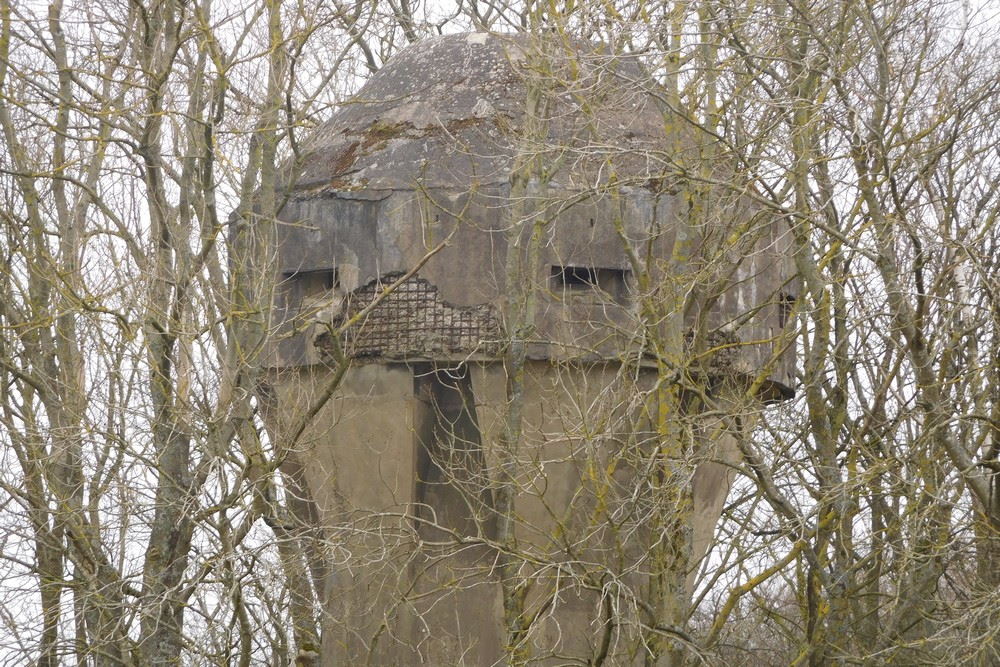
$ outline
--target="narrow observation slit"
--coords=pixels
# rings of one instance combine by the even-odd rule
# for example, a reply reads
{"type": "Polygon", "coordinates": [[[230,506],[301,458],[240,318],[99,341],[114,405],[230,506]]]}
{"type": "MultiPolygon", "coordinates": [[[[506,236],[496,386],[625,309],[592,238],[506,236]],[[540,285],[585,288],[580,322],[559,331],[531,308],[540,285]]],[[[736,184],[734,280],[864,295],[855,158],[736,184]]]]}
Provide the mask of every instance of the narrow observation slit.
{"type": "Polygon", "coordinates": [[[583,289],[595,287],[599,286],[599,282],[598,269],[589,267],[565,266],[553,266],[551,272],[554,287],[561,287],[583,289]]]}
{"type": "Polygon", "coordinates": [[[618,301],[623,301],[627,295],[630,274],[629,270],[614,268],[578,266],[568,266],[552,265],[550,271],[550,284],[552,289],[556,291],[585,290],[602,292],[618,301]]]}
{"type": "Polygon", "coordinates": [[[785,292],[778,293],[778,323],[780,328],[786,327],[791,316],[794,306],[796,300],[795,296],[785,292]]]}
{"type": "Polygon", "coordinates": [[[297,291],[304,297],[323,293],[339,286],[339,277],[337,268],[322,269],[290,272],[285,274],[286,279],[292,282],[297,291]]]}
{"type": "Polygon", "coordinates": [[[292,313],[301,316],[312,316],[329,300],[334,289],[339,288],[339,276],[336,268],[325,268],[314,270],[284,272],[285,284],[284,288],[286,308],[292,313]]]}

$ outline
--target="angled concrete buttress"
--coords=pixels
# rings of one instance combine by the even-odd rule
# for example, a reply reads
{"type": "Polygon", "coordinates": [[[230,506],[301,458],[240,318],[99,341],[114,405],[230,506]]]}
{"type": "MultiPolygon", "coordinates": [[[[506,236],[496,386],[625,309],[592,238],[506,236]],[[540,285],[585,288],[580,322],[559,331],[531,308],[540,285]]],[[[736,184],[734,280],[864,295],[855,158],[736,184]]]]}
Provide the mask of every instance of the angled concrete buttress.
{"type": "MultiPolygon", "coordinates": [[[[761,405],[790,397],[794,361],[784,329],[795,294],[784,227],[741,192],[718,188],[695,199],[686,176],[711,149],[710,142],[667,111],[660,91],[633,59],[557,38],[464,34],[433,38],[401,52],[310,137],[279,227],[269,384],[276,409],[267,419],[278,434],[323,398],[341,363],[350,367],[299,438],[288,446],[288,468],[298,482],[293,505],[322,534],[314,571],[324,599],[322,664],[500,665],[508,647],[500,580],[503,549],[518,558],[523,596],[522,655],[539,664],[629,664],[643,661],[642,596],[648,594],[656,529],[659,438],[653,398],[670,382],[686,411],[692,532],[689,539],[691,570],[705,554],[739,458],[735,442],[761,405]],[[513,534],[499,535],[501,490],[513,490],[513,534]],[[523,374],[511,379],[514,346],[524,344],[523,374]],[[522,430],[512,445],[508,434],[515,421],[522,430]]],[[[711,164],[708,174],[725,179],[725,165],[711,164]]]]}

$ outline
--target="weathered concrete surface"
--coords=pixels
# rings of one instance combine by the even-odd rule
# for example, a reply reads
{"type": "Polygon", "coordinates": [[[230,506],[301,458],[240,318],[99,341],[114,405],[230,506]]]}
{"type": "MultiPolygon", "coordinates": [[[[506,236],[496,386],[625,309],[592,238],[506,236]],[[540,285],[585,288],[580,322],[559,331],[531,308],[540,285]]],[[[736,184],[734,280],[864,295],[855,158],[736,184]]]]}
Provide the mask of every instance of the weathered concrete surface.
{"type": "MultiPolygon", "coordinates": [[[[499,363],[485,362],[433,370],[426,364],[369,364],[350,372],[335,401],[325,407],[292,455],[305,463],[305,481],[317,503],[332,571],[324,594],[328,601],[324,624],[324,663],[496,665],[504,644],[494,515],[491,500],[502,455],[497,449],[507,404],[504,370],[499,363]],[[461,379],[474,402],[466,404],[451,379],[437,380],[435,372],[461,379]],[[452,389],[429,389],[434,384],[452,384],[452,389]]],[[[649,563],[653,507],[643,499],[654,440],[641,411],[641,393],[656,381],[651,371],[637,378],[612,364],[555,367],[548,361],[530,362],[525,381],[524,437],[517,458],[516,534],[526,563],[522,574],[534,581],[527,599],[527,611],[540,614],[527,640],[539,664],[560,664],[555,655],[585,660],[599,653],[605,625],[603,598],[611,599],[617,611],[610,640],[612,664],[630,664],[627,654],[641,642],[634,596],[644,593],[649,563]]],[[[694,475],[694,568],[708,546],[732,473],[724,463],[736,461],[735,431],[716,432],[718,417],[702,424],[711,441],[699,453],[694,475]]],[[[277,377],[274,385],[287,420],[306,407],[329,377],[325,371],[313,369],[277,377]]]]}
{"type": "MultiPolygon", "coordinates": [[[[369,313],[346,332],[341,343],[352,365],[334,396],[287,454],[300,470],[310,505],[324,531],[329,575],[325,575],[324,664],[498,664],[504,649],[495,499],[501,475],[500,432],[510,406],[503,357],[509,343],[507,266],[513,252],[523,260],[530,239],[512,233],[511,169],[520,151],[540,150],[554,171],[526,209],[543,221],[537,267],[525,275],[538,299],[524,382],[524,431],[516,453],[515,542],[527,581],[526,610],[535,619],[525,640],[539,664],[585,663],[606,651],[610,665],[642,661],[638,602],[656,566],[649,562],[658,443],[648,422],[650,390],[659,381],[647,337],[662,334],[667,323],[651,324],[641,302],[659,293],[690,295],[680,319],[690,345],[686,372],[714,396],[739,396],[757,380],[759,400],[778,400],[794,386],[794,356],[781,340],[789,301],[795,294],[784,227],[734,193],[714,197],[710,216],[692,222],[686,200],[665,176],[677,151],[698,150],[691,137],[664,137],[664,111],[638,65],[587,45],[536,43],[527,38],[471,34],[437,38],[402,52],[311,137],[281,224],[271,381],[279,410],[268,418],[276,433],[309,408],[333,373],[329,333],[359,313],[369,313]],[[521,134],[528,68],[551,91],[543,140],[528,145],[521,134]],[[381,288],[420,264],[419,272],[390,295],[381,288]],[[646,294],[637,293],[636,256],[650,281],[646,294]],[[443,249],[428,259],[426,253],[446,239],[443,249]]],[[[695,438],[687,463],[693,499],[692,570],[707,548],[730,485],[740,427],[734,418],[683,414],[695,438]]]]}
{"type": "MultiPolygon", "coordinates": [[[[564,92],[555,99],[549,114],[549,144],[562,147],[587,146],[589,162],[596,166],[613,153],[635,178],[659,176],[659,164],[621,149],[646,148],[662,143],[662,122],[654,97],[642,93],[654,85],[633,57],[605,53],[589,44],[557,43],[547,37],[540,43],[525,35],[470,34],[433,37],[408,48],[368,81],[360,92],[312,134],[305,148],[310,154],[295,182],[301,196],[350,192],[366,197],[381,190],[413,189],[417,186],[464,191],[475,185],[507,184],[524,110],[527,72],[561,84],[564,92]],[[545,52],[548,57],[540,69],[527,54],[545,52]],[[607,148],[597,151],[590,139],[596,135],[607,148]],[[584,104],[593,105],[594,113],[583,113],[584,104]]],[[[585,176],[580,157],[556,179],[561,187],[572,187],[585,176]]]]}
{"type": "MultiPolygon", "coordinates": [[[[316,315],[303,305],[300,278],[322,271],[336,272],[339,280],[336,295],[353,294],[351,305],[362,308],[375,280],[383,283],[417,265],[431,248],[447,238],[449,243],[421,269],[419,277],[435,289],[441,301],[453,308],[482,307],[493,311],[485,317],[499,320],[508,291],[505,276],[509,221],[501,204],[509,189],[500,187],[473,192],[395,191],[378,200],[350,201],[334,194],[292,201],[286,206],[278,260],[282,283],[275,316],[287,326],[298,314],[316,315]]],[[[550,190],[554,202],[571,202],[549,223],[538,273],[533,278],[539,289],[538,335],[530,353],[537,358],[570,359],[619,358],[624,351],[640,348],[637,304],[628,298],[634,279],[621,237],[611,222],[621,215],[625,232],[634,248],[669,258],[676,240],[673,232],[683,211],[673,195],[638,189],[627,191],[620,210],[608,199],[550,190]],[[552,275],[555,267],[591,267],[616,272],[627,285],[625,294],[611,293],[609,288],[579,289],[561,284],[552,275]]],[[[775,342],[782,332],[783,299],[794,292],[788,257],[782,253],[788,241],[779,224],[760,220],[748,224],[744,240],[729,253],[738,257],[729,259],[693,260],[684,267],[702,287],[715,282],[719,288],[707,289],[684,315],[690,326],[724,330],[734,343],[725,358],[733,371],[752,377],[763,368],[779,394],[794,385],[794,350],[776,354],[775,342]]],[[[276,346],[275,367],[316,363],[308,336],[288,336],[276,346]]],[[[453,360],[492,354],[474,346],[444,355],[453,360]]],[[[743,209],[736,202],[721,209],[719,214],[737,218],[743,209]]],[[[441,350],[428,347],[424,359],[442,359],[441,350]]],[[[668,267],[655,264],[649,268],[654,278],[668,267]]],[[[410,350],[409,358],[420,358],[419,350],[410,350]]],[[[684,280],[676,273],[669,280],[684,280]]]]}

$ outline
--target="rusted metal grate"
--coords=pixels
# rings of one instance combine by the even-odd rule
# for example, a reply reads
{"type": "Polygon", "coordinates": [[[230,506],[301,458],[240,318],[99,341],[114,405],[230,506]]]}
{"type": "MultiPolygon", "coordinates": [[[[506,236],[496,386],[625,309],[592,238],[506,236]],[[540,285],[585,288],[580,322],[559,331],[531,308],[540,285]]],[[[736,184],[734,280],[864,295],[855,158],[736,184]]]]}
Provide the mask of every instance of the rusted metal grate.
{"type": "MultiPolygon", "coordinates": [[[[345,332],[344,351],[347,356],[355,358],[434,358],[444,356],[478,354],[493,356],[499,353],[503,338],[500,324],[493,307],[487,304],[465,307],[453,306],[440,298],[437,287],[425,279],[414,277],[401,284],[360,321],[345,332]]],[[[351,318],[368,306],[403,274],[388,274],[357,289],[349,295],[342,321],[351,318]]]]}

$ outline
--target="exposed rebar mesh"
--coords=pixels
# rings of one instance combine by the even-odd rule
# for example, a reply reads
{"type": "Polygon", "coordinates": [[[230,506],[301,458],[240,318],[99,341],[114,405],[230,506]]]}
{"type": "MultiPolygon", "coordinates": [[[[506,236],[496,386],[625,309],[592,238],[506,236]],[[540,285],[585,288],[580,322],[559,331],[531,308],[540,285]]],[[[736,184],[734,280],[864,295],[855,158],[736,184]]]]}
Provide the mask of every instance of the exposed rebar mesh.
{"type": "MultiPolygon", "coordinates": [[[[477,354],[492,356],[499,354],[503,338],[500,324],[493,307],[487,304],[464,307],[453,306],[440,298],[437,287],[424,279],[415,277],[403,282],[357,323],[346,331],[343,342],[345,355],[354,358],[438,358],[446,356],[477,354]]],[[[348,297],[341,321],[347,321],[366,308],[403,274],[386,274],[353,291],[348,297]]]]}

